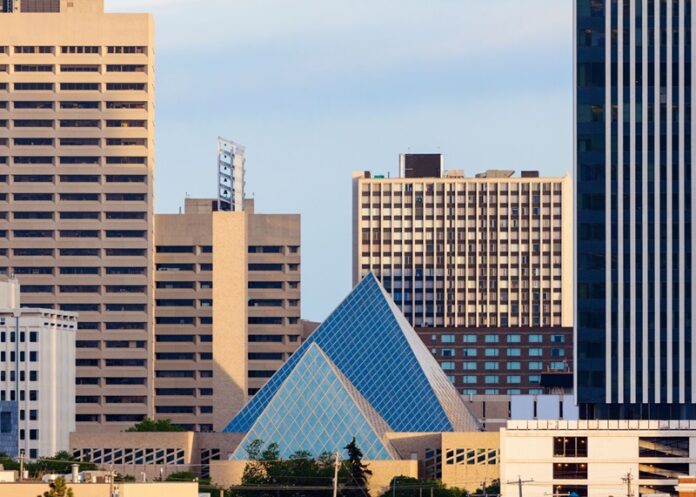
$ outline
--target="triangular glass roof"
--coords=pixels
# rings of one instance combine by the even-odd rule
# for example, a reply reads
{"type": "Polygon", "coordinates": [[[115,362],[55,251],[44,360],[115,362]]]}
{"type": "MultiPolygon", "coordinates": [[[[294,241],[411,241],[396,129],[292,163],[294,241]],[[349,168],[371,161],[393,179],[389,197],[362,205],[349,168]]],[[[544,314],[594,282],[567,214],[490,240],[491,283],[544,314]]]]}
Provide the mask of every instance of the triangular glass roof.
{"type": "Polygon", "coordinates": [[[272,399],[280,386],[312,344],[316,343],[351,383],[395,432],[429,432],[478,431],[479,425],[464,404],[461,398],[440,367],[373,274],[368,274],[276,373],[227,426],[225,432],[247,432],[272,399]]]}
{"type": "Polygon", "coordinates": [[[366,460],[387,460],[399,458],[384,437],[390,429],[386,423],[341,373],[315,343],[310,345],[248,432],[234,453],[231,459],[243,460],[247,458],[246,447],[257,438],[267,444],[274,442],[278,444],[281,458],[287,458],[298,450],[307,450],[315,457],[323,453],[345,452],[344,448],[354,436],[366,460]]]}

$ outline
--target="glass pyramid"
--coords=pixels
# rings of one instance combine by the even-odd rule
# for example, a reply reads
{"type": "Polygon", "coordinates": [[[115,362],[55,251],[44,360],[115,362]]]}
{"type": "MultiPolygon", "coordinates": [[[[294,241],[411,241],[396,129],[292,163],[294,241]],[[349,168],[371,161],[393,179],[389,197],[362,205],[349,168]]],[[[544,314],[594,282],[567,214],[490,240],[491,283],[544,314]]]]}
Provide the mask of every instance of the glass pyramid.
{"type": "Polygon", "coordinates": [[[394,432],[431,432],[476,431],[480,429],[476,420],[469,412],[458,393],[435,360],[374,275],[368,274],[225,428],[226,432],[248,432],[270,403],[281,385],[312,345],[316,343],[332,362],[384,420],[394,432]]]}
{"type": "Polygon", "coordinates": [[[333,453],[344,448],[354,436],[366,459],[371,460],[386,460],[399,458],[384,437],[390,428],[323,352],[317,344],[313,343],[308,348],[255,422],[233,454],[232,459],[243,460],[247,458],[246,447],[256,439],[269,443],[278,443],[281,458],[289,458],[296,450],[306,450],[316,457],[324,452],[333,453]]]}

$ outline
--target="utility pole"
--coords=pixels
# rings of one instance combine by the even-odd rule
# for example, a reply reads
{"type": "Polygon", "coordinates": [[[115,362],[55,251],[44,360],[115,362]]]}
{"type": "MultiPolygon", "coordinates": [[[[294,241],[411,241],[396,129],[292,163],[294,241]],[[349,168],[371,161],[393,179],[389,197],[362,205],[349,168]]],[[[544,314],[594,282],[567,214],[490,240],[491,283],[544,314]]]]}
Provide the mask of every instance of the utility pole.
{"type": "Polygon", "coordinates": [[[24,465],[25,451],[24,449],[20,449],[19,454],[19,461],[20,465],[19,474],[19,482],[23,481],[24,477],[24,465]]]}
{"type": "Polygon", "coordinates": [[[522,480],[520,475],[519,477],[518,475],[518,480],[516,481],[507,481],[507,484],[517,484],[518,486],[518,493],[519,497],[523,497],[523,485],[527,483],[531,483],[535,480],[531,479],[527,480],[522,480]]]}
{"type": "Polygon", "coordinates": [[[487,479],[484,478],[484,480],[481,485],[482,485],[482,489],[483,495],[484,497],[488,497],[487,494],[487,479]]]}
{"type": "Polygon", "coordinates": [[[333,488],[333,497],[337,497],[338,489],[338,479],[340,463],[339,464],[340,459],[340,455],[339,452],[336,452],[334,465],[335,465],[334,471],[333,488]]]}
{"type": "Polygon", "coordinates": [[[109,497],[114,497],[114,467],[112,462],[110,465],[110,469],[109,473],[110,475],[109,482],[110,484],[109,497]]]}
{"type": "Polygon", "coordinates": [[[632,484],[633,477],[630,471],[625,475],[627,476],[623,477],[622,476],[622,480],[627,486],[627,497],[633,497],[632,484]]]}

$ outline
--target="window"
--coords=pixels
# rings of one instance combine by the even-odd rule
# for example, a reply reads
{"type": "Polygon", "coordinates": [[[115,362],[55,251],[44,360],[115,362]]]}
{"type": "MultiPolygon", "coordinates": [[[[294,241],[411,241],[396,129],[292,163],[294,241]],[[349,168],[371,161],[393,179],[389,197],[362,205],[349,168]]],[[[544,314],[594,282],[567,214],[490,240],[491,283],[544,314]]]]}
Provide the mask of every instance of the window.
{"type": "Polygon", "coordinates": [[[508,362],[507,365],[507,370],[510,371],[514,371],[521,370],[521,362],[514,361],[516,362],[508,362]]]}
{"type": "Polygon", "coordinates": [[[446,361],[441,363],[441,366],[444,371],[448,371],[455,370],[455,363],[450,361],[446,361]]]}
{"type": "Polygon", "coordinates": [[[565,355],[565,350],[563,349],[556,348],[552,349],[552,356],[555,357],[564,357],[565,355]]]}
{"type": "Polygon", "coordinates": [[[81,120],[60,120],[60,128],[100,128],[100,120],[91,120],[83,119],[81,120]]]}
{"type": "Polygon", "coordinates": [[[60,66],[61,72],[91,72],[96,73],[100,72],[100,66],[93,64],[64,64],[60,66]]]}
{"type": "Polygon", "coordinates": [[[553,465],[553,479],[587,479],[587,463],[557,463],[553,465]]]}
{"type": "Polygon", "coordinates": [[[539,371],[543,369],[543,363],[538,361],[533,361],[528,363],[528,366],[529,370],[534,371],[539,371]]]}
{"type": "Polygon", "coordinates": [[[521,356],[521,349],[517,348],[508,348],[506,353],[508,357],[517,357],[521,356]]]}
{"type": "Polygon", "coordinates": [[[14,109],[53,109],[53,102],[47,101],[16,101],[13,103],[14,109]]]}
{"type": "Polygon", "coordinates": [[[100,146],[100,139],[96,138],[61,138],[60,141],[61,146],[100,146]]]}
{"type": "Polygon", "coordinates": [[[65,212],[60,212],[60,219],[69,219],[73,220],[80,219],[85,219],[98,220],[100,215],[99,216],[99,212],[81,211],[69,211],[65,212]]]}
{"type": "Polygon", "coordinates": [[[463,343],[469,344],[473,344],[477,343],[477,337],[478,336],[469,334],[467,335],[463,335],[463,343]]]}
{"type": "Polygon", "coordinates": [[[520,384],[521,382],[521,376],[517,375],[510,375],[512,376],[507,376],[507,383],[510,384],[520,384]]]}
{"type": "Polygon", "coordinates": [[[0,412],[0,433],[12,433],[12,416],[11,412],[0,412]]]}
{"type": "Polygon", "coordinates": [[[507,341],[507,343],[521,343],[521,335],[513,334],[515,335],[507,335],[506,339],[507,341]]]}
{"type": "Polygon", "coordinates": [[[499,382],[499,376],[495,375],[491,375],[489,376],[485,376],[484,380],[485,384],[498,384],[499,382]]]}
{"type": "Polygon", "coordinates": [[[107,46],[107,54],[147,54],[147,47],[143,46],[107,46]]]}
{"type": "Polygon", "coordinates": [[[466,371],[473,371],[477,370],[477,364],[476,362],[472,362],[468,361],[462,363],[463,369],[466,371]]]}
{"type": "Polygon", "coordinates": [[[452,335],[449,334],[445,335],[441,335],[441,343],[455,343],[455,335],[452,335]]]}
{"type": "Polygon", "coordinates": [[[639,445],[639,457],[655,457],[666,458],[687,457],[689,454],[689,437],[641,437],[639,445]]]}
{"type": "Polygon", "coordinates": [[[499,362],[485,362],[484,369],[490,371],[495,371],[499,369],[499,362]]]}
{"type": "Polygon", "coordinates": [[[144,83],[107,83],[107,91],[145,91],[148,86],[144,83]]]}
{"type": "Polygon", "coordinates": [[[61,53],[66,54],[99,54],[101,49],[97,46],[61,46],[61,53]]]}
{"type": "Polygon", "coordinates": [[[100,83],[60,83],[60,91],[98,91],[100,88],[100,83]]]}
{"type": "Polygon", "coordinates": [[[248,264],[248,271],[283,271],[283,264],[262,264],[258,263],[256,264],[248,264]]]}
{"type": "Polygon", "coordinates": [[[533,335],[529,335],[529,343],[543,343],[543,335],[537,334],[531,334],[533,335]]]}
{"type": "Polygon", "coordinates": [[[54,140],[51,138],[14,138],[13,142],[15,146],[53,146],[54,140]]]}
{"type": "Polygon", "coordinates": [[[543,349],[535,348],[530,348],[529,351],[529,356],[532,357],[542,357],[543,355],[543,349]]]}
{"type": "Polygon", "coordinates": [[[467,349],[463,349],[463,356],[466,357],[476,357],[477,355],[477,349],[473,348],[465,348],[467,349]]]}
{"type": "Polygon", "coordinates": [[[551,338],[552,343],[564,343],[565,341],[565,337],[562,335],[552,335],[551,338]]]}
{"type": "Polygon", "coordinates": [[[499,355],[499,350],[497,349],[485,349],[485,356],[488,357],[498,357],[499,355]]]}
{"type": "Polygon", "coordinates": [[[554,457],[588,457],[587,437],[554,437],[554,457]]]}
{"type": "Polygon", "coordinates": [[[47,64],[14,64],[14,72],[53,72],[55,66],[47,64]]]}
{"type": "Polygon", "coordinates": [[[485,343],[499,343],[499,336],[497,335],[485,335],[485,343]]]}
{"type": "Polygon", "coordinates": [[[32,83],[26,82],[28,83],[15,83],[14,86],[15,91],[53,91],[54,87],[54,83],[32,83]]]}

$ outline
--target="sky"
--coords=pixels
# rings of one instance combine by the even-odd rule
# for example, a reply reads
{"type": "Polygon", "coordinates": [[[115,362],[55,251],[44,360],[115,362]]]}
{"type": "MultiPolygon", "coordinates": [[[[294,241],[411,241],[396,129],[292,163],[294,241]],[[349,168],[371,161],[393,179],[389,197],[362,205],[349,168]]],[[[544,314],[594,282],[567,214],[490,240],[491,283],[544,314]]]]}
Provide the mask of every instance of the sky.
{"type": "Polygon", "coordinates": [[[177,212],[185,196],[210,197],[216,194],[216,139],[220,135],[246,146],[246,194],[255,198],[257,212],[302,214],[302,314],[305,319],[322,321],[352,288],[351,172],[361,170],[397,175],[399,153],[443,153],[446,169],[463,169],[468,177],[487,169],[539,170],[541,174],[559,176],[572,171],[572,0],[105,0],[108,12],[151,12],[156,20],[156,211],[162,213],[177,212]]]}

